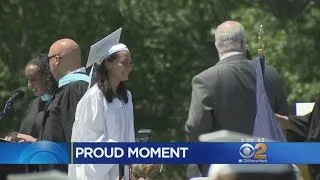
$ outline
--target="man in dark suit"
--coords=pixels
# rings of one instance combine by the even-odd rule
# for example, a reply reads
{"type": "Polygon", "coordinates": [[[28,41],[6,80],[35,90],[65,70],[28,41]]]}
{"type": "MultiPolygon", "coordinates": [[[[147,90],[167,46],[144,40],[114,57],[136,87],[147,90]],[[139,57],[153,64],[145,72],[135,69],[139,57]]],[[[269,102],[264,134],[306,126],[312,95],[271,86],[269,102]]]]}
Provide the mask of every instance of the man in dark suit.
{"type": "MultiPolygon", "coordinates": [[[[192,96],[188,119],[185,125],[185,130],[189,141],[197,141],[200,134],[211,132],[224,129],[251,135],[253,134],[254,125],[256,113],[256,81],[255,62],[246,58],[246,52],[245,31],[243,27],[240,23],[233,21],[226,21],[217,27],[215,34],[215,44],[219,54],[220,61],[214,66],[202,72],[194,77],[192,81],[192,96]]],[[[265,84],[271,106],[276,113],[284,114],[288,114],[288,110],[287,97],[285,92],[278,72],[271,66],[265,66],[265,84]]],[[[207,168],[202,168],[202,174],[207,175],[207,168]]]]}

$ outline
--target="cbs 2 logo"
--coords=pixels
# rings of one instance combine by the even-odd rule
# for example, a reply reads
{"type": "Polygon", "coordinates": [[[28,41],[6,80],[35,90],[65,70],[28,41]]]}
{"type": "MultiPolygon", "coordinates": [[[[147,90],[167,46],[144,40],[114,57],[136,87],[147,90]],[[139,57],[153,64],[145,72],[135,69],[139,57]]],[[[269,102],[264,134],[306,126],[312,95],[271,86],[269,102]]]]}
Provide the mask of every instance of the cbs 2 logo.
{"type": "Polygon", "coordinates": [[[262,143],[258,143],[254,146],[253,146],[250,144],[246,143],[241,146],[239,150],[239,153],[242,158],[248,159],[253,157],[255,159],[266,159],[266,155],[265,153],[267,149],[267,148],[266,144],[262,143]]]}

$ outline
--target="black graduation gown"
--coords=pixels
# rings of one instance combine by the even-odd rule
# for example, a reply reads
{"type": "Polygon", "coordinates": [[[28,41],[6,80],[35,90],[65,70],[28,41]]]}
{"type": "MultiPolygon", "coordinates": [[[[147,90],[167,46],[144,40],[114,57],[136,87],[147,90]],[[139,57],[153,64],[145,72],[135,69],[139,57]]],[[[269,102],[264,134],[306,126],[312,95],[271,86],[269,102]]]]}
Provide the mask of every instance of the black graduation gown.
{"type": "MultiPolygon", "coordinates": [[[[50,101],[46,107],[42,124],[42,129],[39,135],[39,140],[45,140],[55,142],[70,142],[71,140],[72,127],[74,122],[76,109],[78,103],[87,90],[89,84],[85,81],[77,81],[70,83],[61,87],[56,90],[52,96],[50,101]]],[[[54,169],[62,171],[67,172],[69,166],[65,165],[41,165],[40,168],[41,171],[47,170],[54,169]]]]}
{"type": "MultiPolygon", "coordinates": [[[[39,131],[41,130],[43,117],[46,104],[47,104],[47,101],[45,101],[45,102],[41,100],[41,97],[37,97],[29,103],[28,109],[25,117],[21,123],[19,132],[24,134],[28,134],[34,137],[38,137],[39,135],[39,131]]],[[[39,166],[37,165],[27,165],[28,169],[26,171],[30,172],[34,172],[39,170],[39,166]]]]}
{"type": "Polygon", "coordinates": [[[46,106],[46,102],[43,102],[40,97],[37,97],[30,102],[26,114],[25,118],[23,119],[21,123],[19,132],[21,133],[30,135],[34,137],[38,137],[39,136],[39,132],[41,129],[44,112],[45,106],[46,106]]]}
{"type": "MultiPolygon", "coordinates": [[[[304,116],[289,116],[290,124],[290,129],[288,132],[288,136],[289,141],[302,142],[320,142],[320,96],[318,96],[315,101],[315,104],[313,109],[312,112],[304,116]]],[[[309,165],[310,173],[313,179],[320,178],[320,165],[309,165]]]]}
{"type": "Polygon", "coordinates": [[[78,103],[87,90],[88,86],[88,83],[84,81],[76,81],[69,84],[63,86],[57,89],[53,95],[45,111],[43,120],[42,125],[43,127],[38,139],[51,141],[56,142],[70,142],[71,140],[72,127],[74,122],[76,109],[78,103]]]}
{"type": "MultiPolygon", "coordinates": [[[[21,123],[19,132],[21,133],[30,135],[34,137],[38,137],[39,133],[38,133],[41,129],[41,125],[46,104],[46,102],[41,101],[40,97],[38,97],[34,99],[29,103],[28,108],[25,114],[25,118],[23,119],[21,123]]],[[[6,179],[7,174],[12,174],[29,172],[33,172],[38,170],[39,166],[37,165],[27,165],[29,166],[23,165],[0,165],[0,179],[6,179]]]]}

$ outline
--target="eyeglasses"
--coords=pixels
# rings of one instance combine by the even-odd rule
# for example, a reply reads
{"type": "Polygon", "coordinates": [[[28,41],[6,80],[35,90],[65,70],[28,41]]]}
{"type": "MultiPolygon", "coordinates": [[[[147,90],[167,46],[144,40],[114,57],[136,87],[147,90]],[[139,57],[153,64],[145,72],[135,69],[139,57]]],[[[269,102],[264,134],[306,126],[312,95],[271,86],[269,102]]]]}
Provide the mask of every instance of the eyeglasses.
{"type": "Polygon", "coordinates": [[[56,56],[60,59],[62,59],[62,57],[56,54],[55,55],[49,56],[47,58],[48,63],[49,62],[51,58],[56,57],[56,56]]]}

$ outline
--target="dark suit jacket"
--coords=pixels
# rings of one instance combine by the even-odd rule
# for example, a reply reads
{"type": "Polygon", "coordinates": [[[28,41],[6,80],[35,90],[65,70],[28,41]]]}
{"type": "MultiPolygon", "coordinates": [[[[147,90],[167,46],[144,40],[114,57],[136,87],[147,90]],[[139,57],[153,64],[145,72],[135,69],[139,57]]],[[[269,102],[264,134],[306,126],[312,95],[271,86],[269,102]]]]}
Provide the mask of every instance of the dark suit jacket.
{"type": "MultiPolygon", "coordinates": [[[[185,125],[185,129],[187,137],[190,141],[198,141],[198,137],[202,134],[220,130],[228,130],[253,135],[254,124],[256,113],[256,80],[255,61],[249,60],[243,55],[234,55],[219,61],[216,65],[195,76],[192,81],[192,96],[188,119],[185,125]]],[[[287,115],[288,111],[287,96],[284,90],[279,73],[272,67],[267,65],[265,67],[265,86],[271,106],[275,113],[287,115]]],[[[201,165],[200,169],[203,175],[207,175],[208,165],[201,165]]]]}
{"type": "MultiPolygon", "coordinates": [[[[192,81],[192,97],[188,120],[185,125],[185,129],[188,137],[191,141],[197,141],[200,134],[211,132],[223,129],[247,134],[251,135],[253,132],[254,122],[256,114],[256,97],[255,93],[256,85],[255,61],[249,60],[248,61],[244,55],[235,55],[219,61],[216,65],[195,76],[192,81]]],[[[273,67],[266,65],[265,68],[265,85],[271,106],[275,113],[284,114],[288,114],[288,110],[287,97],[282,84],[281,79],[278,73],[273,67]]]]}

